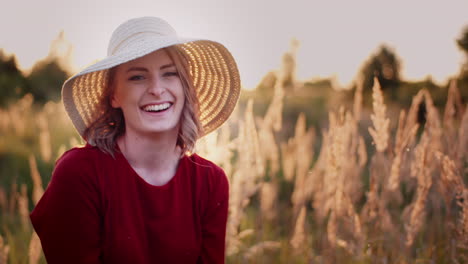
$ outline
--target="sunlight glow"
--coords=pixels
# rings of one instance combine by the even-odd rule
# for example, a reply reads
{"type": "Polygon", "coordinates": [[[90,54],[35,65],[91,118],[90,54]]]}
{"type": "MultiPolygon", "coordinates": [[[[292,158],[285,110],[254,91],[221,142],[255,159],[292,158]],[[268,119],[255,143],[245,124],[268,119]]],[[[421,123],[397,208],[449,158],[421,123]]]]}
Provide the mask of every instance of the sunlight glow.
{"type": "Polygon", "coordinates": [[[108,40],[115,27],[128,18],[145,15],[161,16],[174,26],[181,36],[207,38],[221,42],[229,48],[238,62],[244,88],[253,89],[266,73],[279,68],[282,54],[289,50],[290,40],[294,37],[300,41],[297,62],[297,78],[303,80],[319,77],[337,76],[339,83],[346,86],[355,78],[365,60],[383,43],[394,49],[402,62],[402,77],[408,79],[421,79],[431,75],[437,81],[445,81],[447,77],[457,74],[463,58],[455,42],[468,22],[466,11],[468,7],[468,1],[397,1],[385,2],[368,0],[343,2],[333,1],[307,1],[293,0],[286,3],[265,0],[253,1],[222,1],[208,0],[198,1],[180,0],[169,2],[139,1],[139,5],[131,5],[126,1],[94,1],[88,0],[77,2],[73,8],[65,1],[46,0],[42,1],[32,1],[25,9],[20,0],[1,4],[7,7],[0,17],[0,46],[6,53],[15,54],[21,68],[28,69],[38,60],[47,56],[51,42],[64,29],[66,40],[73,44],[73,68],[77,70],[105,56],[108,40]]]}

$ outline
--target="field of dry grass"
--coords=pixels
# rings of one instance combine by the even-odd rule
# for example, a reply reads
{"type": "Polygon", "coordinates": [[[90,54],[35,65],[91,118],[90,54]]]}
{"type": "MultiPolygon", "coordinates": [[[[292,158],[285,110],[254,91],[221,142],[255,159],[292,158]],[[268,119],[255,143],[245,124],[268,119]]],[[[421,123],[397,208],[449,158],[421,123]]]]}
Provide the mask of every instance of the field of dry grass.
{"type": "MultiPolygon", "coordinates": [[[[230,179],[230,210],[227,233],[227,263],[468,263],[468,112],[462,103],[456,85],[449,87],[445,109],[441,112],[435,107],[428,91],[422,90],[415,96],[409,109],[399,109],[399,115],[391,114],[377,82],[373,88],[373,107],[368,111],[362,108],[362,90],[355,90],[353,107],[329,113],[327,126],[318,131],[307,126],[305,114],[298,115],[293,137],[279,140],[276,135],[282,131],[285,92],[281,85],[276,85],[273,98],[264,116],[255,116],[253,111],[254,101],[248,101],[244,112],[237,111],[227,125],[199,141],[197,152],[223,167],[230,179]],[[425,122],[418,121],[418,111],[421,104],[426,106],[425,122]]],[[[52,171],[54,162],[66,149],[80,144],[78,137],[60,104],[51,102],[39,108],[34,105],[32,97],[26,96],[9,108],[0,111],[0,152],[5,163],[1,164],[0,191],[0,263],[45,263],[38,238],[34,233],[27,215],[42,194],[52,171]],[[26,157],[23,161],[11,157],[26,157]]]]}

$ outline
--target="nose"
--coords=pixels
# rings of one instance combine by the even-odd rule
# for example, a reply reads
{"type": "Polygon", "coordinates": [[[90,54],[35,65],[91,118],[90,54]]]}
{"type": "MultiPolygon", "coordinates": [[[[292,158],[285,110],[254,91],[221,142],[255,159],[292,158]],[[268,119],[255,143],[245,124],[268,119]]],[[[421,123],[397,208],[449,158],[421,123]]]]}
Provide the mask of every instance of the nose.
{"type": "Polygon", "coordinates": [[[155,96],[161,96],[164,92],[166,89],[165,90],[165,85],[161,78],[155,77],[154,77],[150,83],[149,87],[148,88],[148,93],[149,93],[155,96]]]}

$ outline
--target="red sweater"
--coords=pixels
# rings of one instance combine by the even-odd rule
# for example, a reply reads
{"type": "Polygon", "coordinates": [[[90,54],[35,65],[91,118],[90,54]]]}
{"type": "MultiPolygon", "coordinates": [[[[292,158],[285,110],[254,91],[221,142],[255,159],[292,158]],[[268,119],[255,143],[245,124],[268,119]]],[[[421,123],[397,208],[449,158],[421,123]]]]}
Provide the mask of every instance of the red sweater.
{"type": "Polygon", "coordinates": [[[152,186],[138,176],[121,153],[115,153],[115,159],[94,147],[87,146],[83,148],[75,148],[67,152],[58,160],[49,186],[30,216],[33,226],[41,240],[44,253],[49,264],[82,263],[224,263],[225,241],[229,191],[228,181],[222,169],[197,155],[185,156],[181,159],[175,176],[164,186],[152,186]]]}

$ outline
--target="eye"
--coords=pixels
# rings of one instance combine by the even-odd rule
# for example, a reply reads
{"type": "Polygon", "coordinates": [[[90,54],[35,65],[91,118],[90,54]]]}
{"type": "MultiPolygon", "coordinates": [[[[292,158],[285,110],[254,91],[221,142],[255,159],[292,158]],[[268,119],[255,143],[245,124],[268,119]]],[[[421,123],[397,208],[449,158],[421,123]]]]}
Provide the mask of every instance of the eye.
{"type": "Polygon", "coordinates": [[[143,80],[144,78],[144,76],[140,75],[135,75],[133,76],[132,76],[128,79],[131,81],[136,81],[143,80]]]}
{"type": "Polygon", "coordinates": [[[172,72],[167,72],[162,75],[165,77],[179,76],[179,73],[176,71],[170,71],[172,72]]]}

